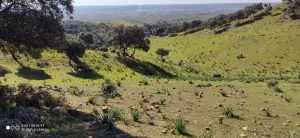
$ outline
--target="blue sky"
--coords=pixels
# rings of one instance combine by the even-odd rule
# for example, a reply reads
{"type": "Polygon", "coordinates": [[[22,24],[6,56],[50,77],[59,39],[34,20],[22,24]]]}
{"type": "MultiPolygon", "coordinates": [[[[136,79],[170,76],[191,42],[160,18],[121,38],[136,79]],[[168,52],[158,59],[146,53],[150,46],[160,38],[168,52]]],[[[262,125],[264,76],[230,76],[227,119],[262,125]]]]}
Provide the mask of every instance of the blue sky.
{"type": "Polygon", "coordinates": [[[270,2],[281,2],[281,0],[74,0],[76,6],[87,5],[133,5],[152,4],[192,4],[211,3],[248,3],[251,2],[249,3],[265,2],[263,3],[270,2]]]}

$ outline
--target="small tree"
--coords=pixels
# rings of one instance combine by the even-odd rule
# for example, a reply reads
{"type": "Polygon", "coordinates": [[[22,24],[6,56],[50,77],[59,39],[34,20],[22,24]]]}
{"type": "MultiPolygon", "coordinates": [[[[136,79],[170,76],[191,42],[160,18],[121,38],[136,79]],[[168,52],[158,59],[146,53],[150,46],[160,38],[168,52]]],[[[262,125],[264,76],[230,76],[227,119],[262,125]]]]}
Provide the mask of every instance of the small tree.
{"type": "Polygon", "coordinates": [[[126,27],[122,25],[123,26],[115,27],[113,30],[113,34],[112,43],[117,46],[118,46],[119,50],[122,51],[122,55],[125,57],[128,56],[128,50],[129,48],[133,48],[133,52],[131,55],[133,58],[137,48],[147,52],[150,48],[150,40],[146,38],[146,35],[143,28],[136,26],[132,26],[126,27]]]}
{"type": "Polygon", "coordinates": [[[164,61],[163,57],[166,56],[168,56],[170,51],[171,50],[167,50],[163,48],[160,48],[156,50],[156,54],[160,56],[161,56],[161,60],[164,61]]]}

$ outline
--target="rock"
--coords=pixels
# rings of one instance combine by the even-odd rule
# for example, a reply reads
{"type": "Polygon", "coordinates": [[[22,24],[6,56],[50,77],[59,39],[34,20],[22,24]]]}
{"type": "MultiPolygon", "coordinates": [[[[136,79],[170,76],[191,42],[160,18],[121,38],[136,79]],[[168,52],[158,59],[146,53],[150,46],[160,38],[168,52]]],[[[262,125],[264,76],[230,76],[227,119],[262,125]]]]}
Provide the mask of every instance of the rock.
{"type": "Polygon", "coordinates": [[[296,124],[296,126],[300,126],[300,124],[296,124]]]}
{"type": "Polygon", "coordinates": [[[162,130],[162,133],[165,134],[167,133],[167,130],[162,130]]]}
{"type": "Polygon", "coordinates": [[[288,124],[287,123],[283,123],[283,126],[288,126],[288,124]]]}
{"type": "Polygon", "coordinates": [[[292,120],[287,120],[287,123],[292,123],[292,120]]]}
{"type": "Polygon", "coordinates": [[[179,109],[177,109],[177,112],[181,112],[181,110],[179,109]]]}
{"type": "Polygon", "coordinates": [[[171,129],[170,132],[170,133],[175,135],[175,130],[171,129]]]}
{"type": "Polygon", "coordinates": [[[222,105],[221,103],[217,106],[222,107],[223,107],[223,103],[222,105]]]}
{"type": "Polygon", "coordinates": [[[269,137],[270,137],[272,136],[268,133],[264,132],[263,135],[269,137]]]}
{"type": "Polygon", "coordinates": [[[155,101],[154,101],[150,104],[154,106],[156,105],[159,105],[159,102],[155,101]]]}
{"type": "Polygon", "coordinates": [[[205,129],[206,131],[210,131],[212,130],[208,127],[206,127],[205,129]]]}
{"type": "Polygon", "coordinates": [[[154,122],[150,121],[149,120],[148,125],[154,126],[155,125],[154,122]]]}
{"type": "Polygon", "coordinates": [[[242,138],[249,138],[244,134],[240,134],[239,137],[242,138]]]}
{"type": "Polygon", "coordinates": [[[102,112],[105,113],[107,113],[109,109],[109,107],[107,106],[103,106],[102,108],[102,112]]]}
{"type": "Polygon", "coordinates": [[[248,131],[249,128],[247,127],[243,127],[241,128],[245,131],[248,131]]]}

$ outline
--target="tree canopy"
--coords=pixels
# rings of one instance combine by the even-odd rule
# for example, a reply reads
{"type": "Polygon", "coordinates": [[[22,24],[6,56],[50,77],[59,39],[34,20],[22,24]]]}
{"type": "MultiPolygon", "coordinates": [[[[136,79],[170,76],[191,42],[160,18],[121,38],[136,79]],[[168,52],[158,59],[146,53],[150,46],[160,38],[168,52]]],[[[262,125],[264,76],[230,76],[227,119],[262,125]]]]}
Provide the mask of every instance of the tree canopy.
{"type": "Polygon", "coordinates": [[[18,60],[15,55],[17,52],[31,55],[33,57],[39,57],[44,48],[56,48],[62,44],[65,40],[64,29],[61,23],[65,12],[72,19],[73,7],[72,0],[6,0],[0,0],[0,43],[1,51],[6,54],[11,54],[14,60],[16,60],[23,67],[24,67],[18,60]]]}
{"type": "Polygon", "coordinates": [[[145,33],[144,28],[143,28],[136,26],[132,26],[126,27],[122,25],[121,26],[115,27],[113,29],[113,37],[111,41],[112,41],[113,45],[117,46],[120,51],[122,51],[122,55],[125,57],[129,55],[128,53],[128,49],[131,48],[133,48],[133,52],[131,55],[131,57],[135,57],[134,56],[136,49],[139,49],[147,52],[150,48],[150,40],[146,38],[146,34],[145,33]]]}

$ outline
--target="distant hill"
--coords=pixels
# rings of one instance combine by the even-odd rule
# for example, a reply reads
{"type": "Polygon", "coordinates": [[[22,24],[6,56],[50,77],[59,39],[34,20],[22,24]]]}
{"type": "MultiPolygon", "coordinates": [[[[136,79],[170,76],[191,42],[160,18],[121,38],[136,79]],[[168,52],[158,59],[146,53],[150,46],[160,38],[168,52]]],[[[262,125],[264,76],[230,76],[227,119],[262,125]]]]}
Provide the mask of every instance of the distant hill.
{"type": "MultiPolygon", "coordinates": [[[[206,19],[212,16],[223,13],[228,14],[243,8],[248,5],[250,5],[253,3],[237,3],[233,4],[201,4],[179,5],[139,5],[117,6],[75,6],[75,12],[74,16],[75,20],[90,21],[94,21],[99,22],[97,21],[118,20],[124,20],[129,21],[135,23],[155,23],[161,20],[172,22],[193,20],[194,19],[206,19]]],[[[274,6],[277,3],[273,3],[274,6]]]]}

